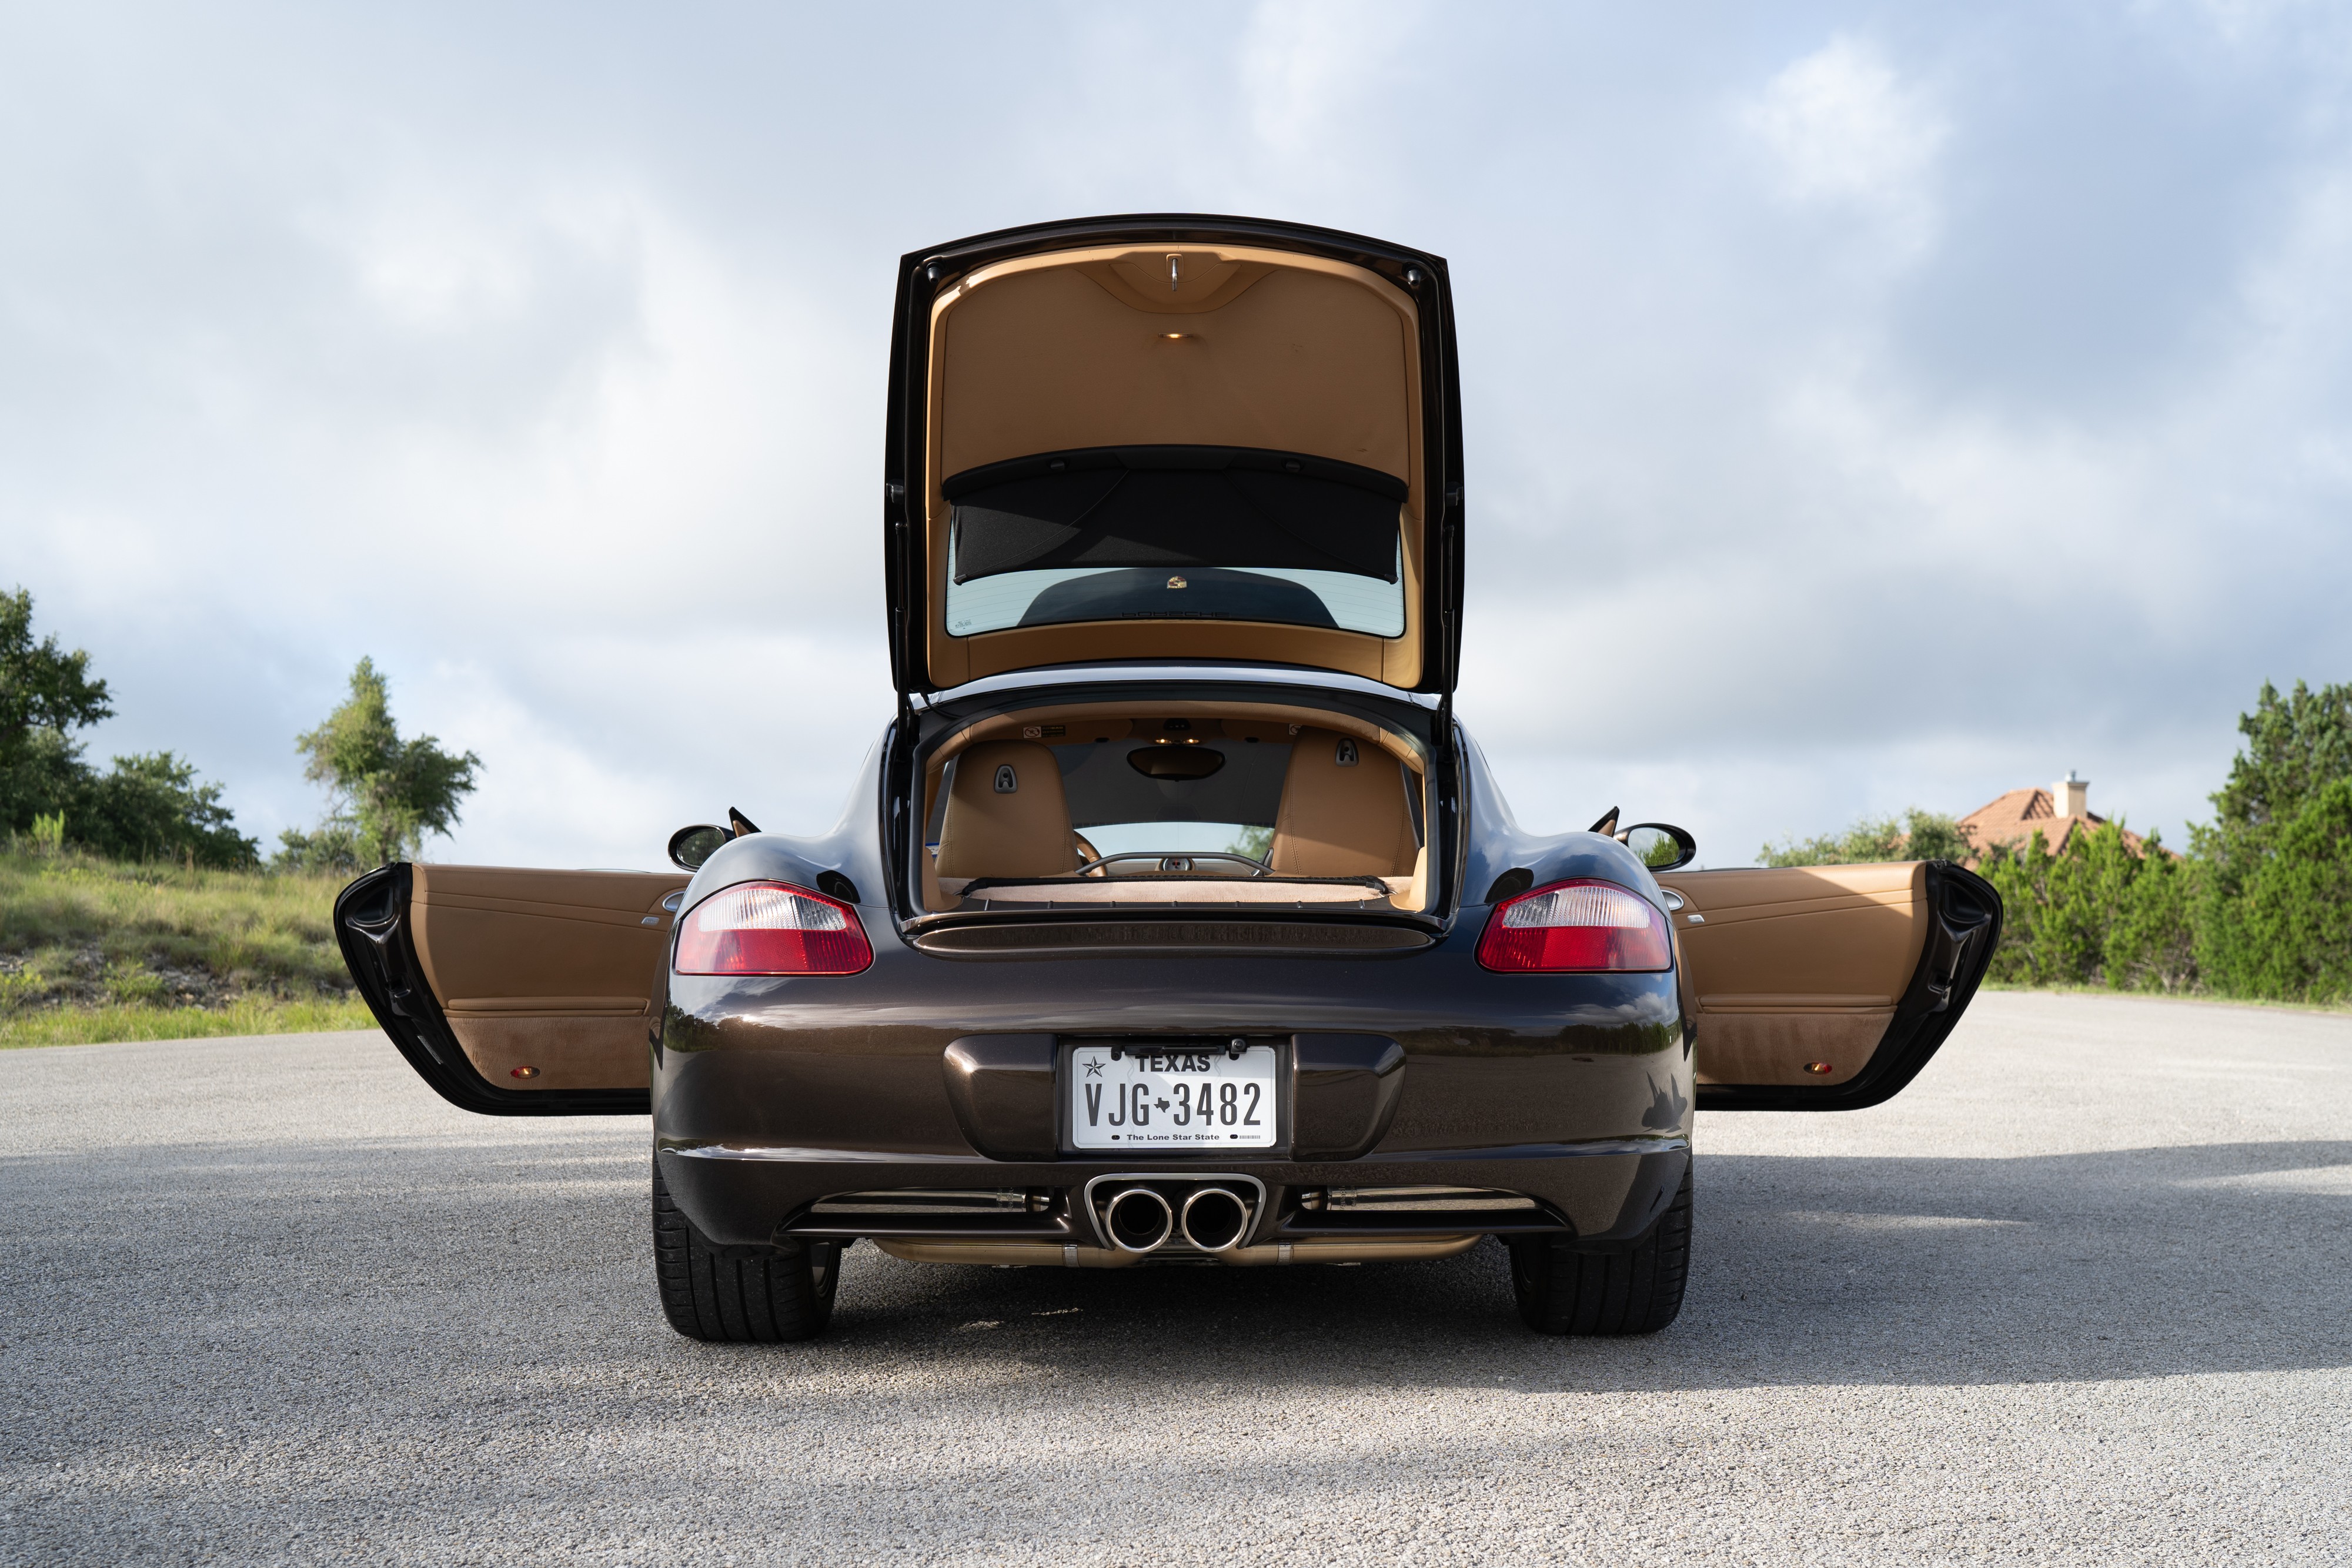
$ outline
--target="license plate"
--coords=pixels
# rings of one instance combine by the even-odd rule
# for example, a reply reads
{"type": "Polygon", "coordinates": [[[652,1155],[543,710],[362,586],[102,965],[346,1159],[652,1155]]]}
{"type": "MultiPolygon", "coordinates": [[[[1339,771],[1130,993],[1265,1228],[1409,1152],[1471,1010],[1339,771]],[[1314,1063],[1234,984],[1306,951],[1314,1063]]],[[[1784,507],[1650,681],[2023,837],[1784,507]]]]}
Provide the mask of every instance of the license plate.
{"type": "Polygon", "coordinates": [[[1072,1048],[1068,1071],[1072,1145],[1081,1150],[1270,1149],[1276,1140],[1276,1051],[1270,1045],[1252,1045],[1235,1056],[1223,1047],[1171,1047],[1162,1049],[1087,1044],[1072,1048]]]}

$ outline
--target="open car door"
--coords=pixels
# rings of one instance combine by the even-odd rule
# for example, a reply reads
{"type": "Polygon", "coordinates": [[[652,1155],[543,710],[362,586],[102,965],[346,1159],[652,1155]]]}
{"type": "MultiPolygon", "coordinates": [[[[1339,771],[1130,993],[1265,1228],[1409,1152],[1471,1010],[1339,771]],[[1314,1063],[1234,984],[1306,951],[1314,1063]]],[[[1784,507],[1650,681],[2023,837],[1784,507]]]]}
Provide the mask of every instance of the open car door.
{"type": "Polygon", "coordinates": [[[1687,1014],[1696,1019],[1697,1105],[1711,1109],[1846,1110],[1878,1104],[1902,1090],[1940,1047],[1974,994],[2000,937],[2000,896],[1985,880],[1948,862],[1910,862],[1664,873],[1656,881],[1685,901],[1673,916],[1687,1014]]]}
{"type": "Polygon", "coordinates": [[[401,863],[372,872],[353,882],[338,898],[332,921],[347,967],[379,1022],[421,1077],[446,1098],[465,1109],[490,1114],[647,1113],[652,1036],[658,1027],[675,897],[690,879],[683,873],[527,870],[401,863]]]}

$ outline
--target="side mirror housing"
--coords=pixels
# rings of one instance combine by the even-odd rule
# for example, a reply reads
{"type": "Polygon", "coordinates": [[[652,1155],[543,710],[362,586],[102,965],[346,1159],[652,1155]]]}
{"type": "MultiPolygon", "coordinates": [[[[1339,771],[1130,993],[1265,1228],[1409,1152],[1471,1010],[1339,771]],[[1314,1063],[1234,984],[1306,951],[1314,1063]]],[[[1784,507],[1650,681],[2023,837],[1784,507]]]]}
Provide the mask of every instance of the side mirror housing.
{"type": "Polygon", "coordinates": [[[1696,858],[1696,847],[1695,837],[1680,827],[1661,823],[1640,823],[1620,830],[1613,836],[1633,852],[1652,872],[1669,871],[1690,863],[1696,858]]]}
{"type": "Polygon", "coordinates": [[[697,824],[681,828],[669,838],[667,854],[674,864],[689,872],[698,870],[733,836],[727,828],[710,824],[697,824]]]}

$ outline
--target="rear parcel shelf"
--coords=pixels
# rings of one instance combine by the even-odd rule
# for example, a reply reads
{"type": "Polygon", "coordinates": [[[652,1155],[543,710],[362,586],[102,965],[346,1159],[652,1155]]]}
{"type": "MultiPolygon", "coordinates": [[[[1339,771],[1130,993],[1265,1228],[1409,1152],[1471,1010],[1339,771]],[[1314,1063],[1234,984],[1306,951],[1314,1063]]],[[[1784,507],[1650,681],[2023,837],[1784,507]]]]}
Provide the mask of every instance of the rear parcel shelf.
{"type": "Polygon", "coordinates": [[[977,957],[1150,952],[1257,953],[1272,955],[1355,954],[1417,951],[1433,944],[1433,934],[1423,926],[1389,921],[1339,922],[1256,918],[1246,920],[1146,919],[1084,920],[982,919],[950,923],[917,922],[910,937],[918,950],[941,956],[977,957]]]}

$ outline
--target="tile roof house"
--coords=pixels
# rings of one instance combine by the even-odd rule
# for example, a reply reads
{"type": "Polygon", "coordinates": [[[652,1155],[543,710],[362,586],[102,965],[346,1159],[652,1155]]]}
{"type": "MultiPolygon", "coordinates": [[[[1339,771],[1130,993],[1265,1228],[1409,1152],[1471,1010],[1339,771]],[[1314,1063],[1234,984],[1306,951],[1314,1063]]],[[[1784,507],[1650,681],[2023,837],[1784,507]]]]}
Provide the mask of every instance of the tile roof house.
{"type": "MultiPolygon", "coordinates": [[[[2089,831],[2107,825],[2107,819],[2088,811],[2087,782],[2071,772],[2052,789],[2028,788],[2011,790],[1958,821],[1958,829],[1979,853],[1993,846],[2021,847],[2038,829],[2052,853],[2061,852],[2075,830],[2089,831]]],[[[2126,848],[2137,855],[2146,852],[2143,836],[2121,829],[2126,848]]]]}

